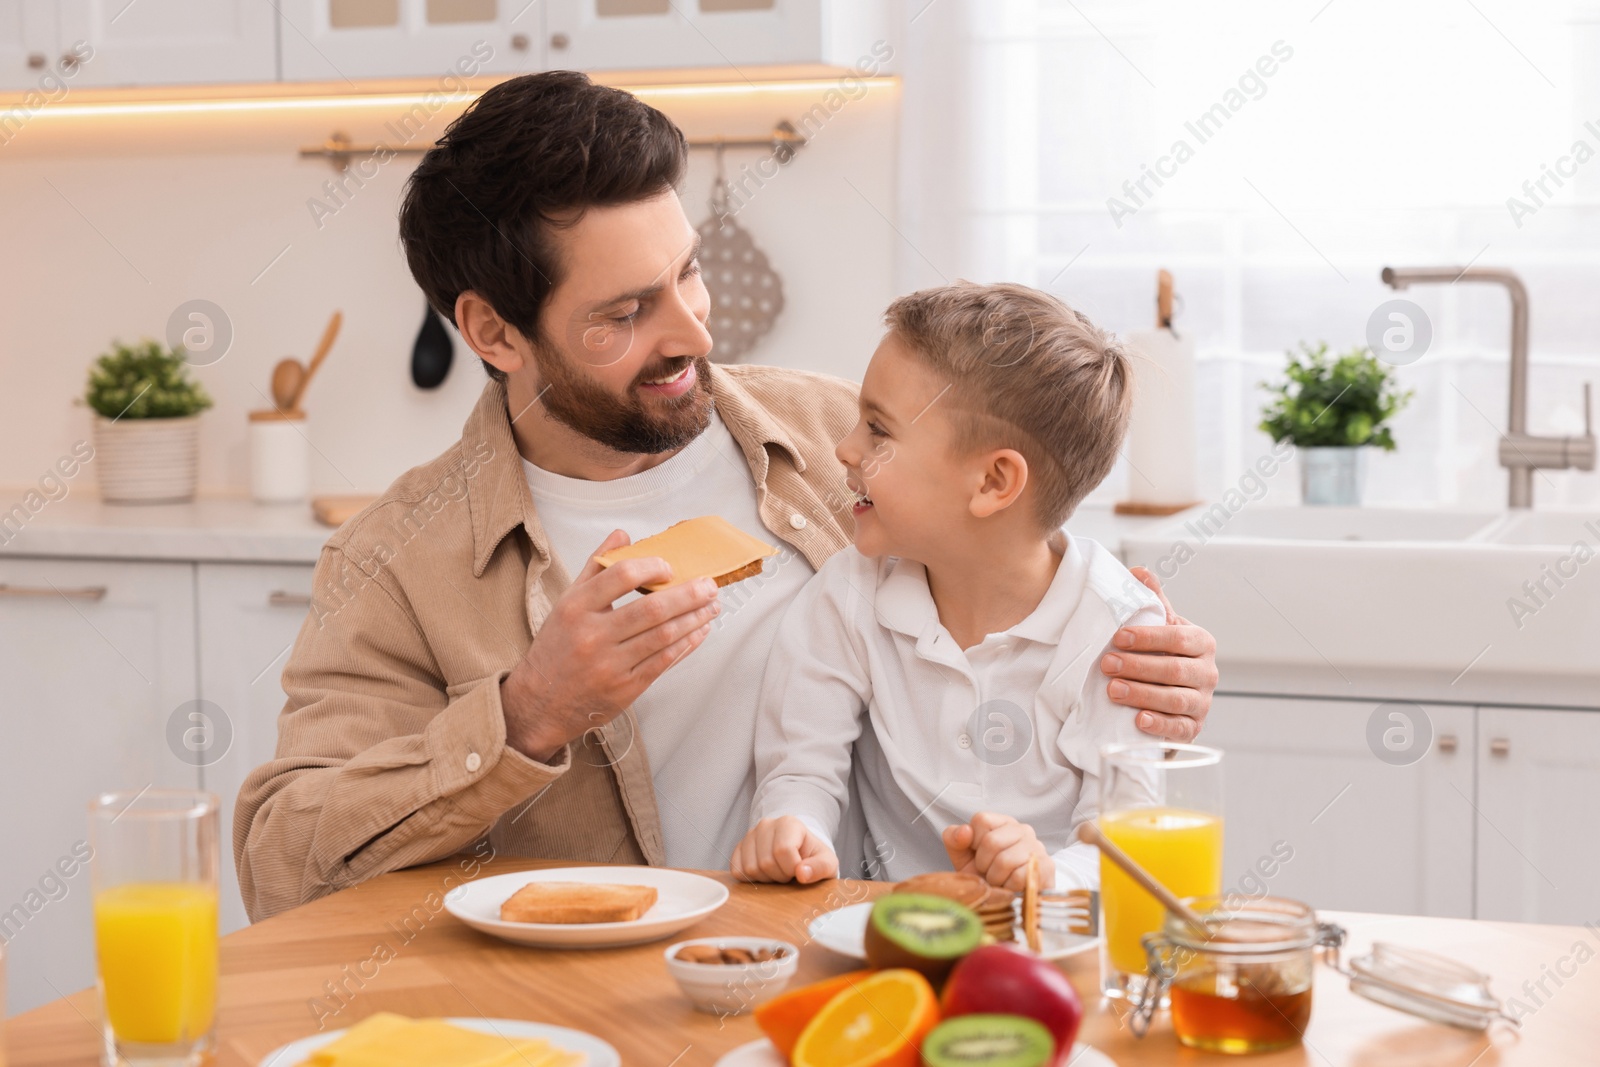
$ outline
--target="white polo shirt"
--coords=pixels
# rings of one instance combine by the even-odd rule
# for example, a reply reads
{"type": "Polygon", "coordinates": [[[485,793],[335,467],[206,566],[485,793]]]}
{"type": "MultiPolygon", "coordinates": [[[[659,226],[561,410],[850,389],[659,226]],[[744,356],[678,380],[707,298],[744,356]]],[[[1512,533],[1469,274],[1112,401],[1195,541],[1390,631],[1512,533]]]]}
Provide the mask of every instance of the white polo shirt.
{"type": "MultiPolygon", "coordinates": [[[[966,822],[980,810],[1008,814],[1032,826],[1057,863],[1057,887],[1098,885],[1096,850],[1072,840],[1076,824],[1097,815],[1098,750],[1105,744],[1140,740],[1133,710],[1111,703],[1099,662],[1118,627],[1164,623],[1162,605],[1110,552],[1091,540],[1068,538],[1058,570],[1038,607],[1019,623],[963,651],[940,621],[921,563],[864,557],[852,547],[835,554],[803,589],[783,618],[763,681],[755,741],[757,786],[751,820],[793,814],[831,841],[837,836],[850,782],[852,747],[869,857],[875,856],[889,880],[951,867],[939,835],[947,825],[966,822]]],[[[853,857],[841,856],[842,874],[850,875],[853,857]]]]}

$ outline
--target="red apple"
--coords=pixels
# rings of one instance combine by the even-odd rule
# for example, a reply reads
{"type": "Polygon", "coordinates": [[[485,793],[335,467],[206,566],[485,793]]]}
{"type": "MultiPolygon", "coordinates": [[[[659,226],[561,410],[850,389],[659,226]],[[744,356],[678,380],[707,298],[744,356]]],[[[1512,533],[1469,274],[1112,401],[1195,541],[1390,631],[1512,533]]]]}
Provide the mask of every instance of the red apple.
{"type": "Polygon", "coordinates": [[[1055,1067],[1067,1063],[1082,1016],[1082,1006],[1076,991],[1063,973],[1054,965],[1015,948],[999,944],[980,947],[961,959],[954,967],[943,990],[941,1005],[943,1018],[969,1014],[992,1013],[1019,1015],[1035,1019],[1051,1032],[1056,1042],[1055,1067]]]}

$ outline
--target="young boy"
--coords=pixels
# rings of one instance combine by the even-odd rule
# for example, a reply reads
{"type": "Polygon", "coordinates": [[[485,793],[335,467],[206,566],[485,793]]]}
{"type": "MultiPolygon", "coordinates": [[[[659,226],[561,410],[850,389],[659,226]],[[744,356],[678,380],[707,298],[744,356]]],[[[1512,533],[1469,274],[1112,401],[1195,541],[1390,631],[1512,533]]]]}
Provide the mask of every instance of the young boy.
{"type": "Polygon", "coordinates": [[[863,378],[858,426],[836,446],[855,494],[855,548],[837,552],[806,585],[784,616],[764,677],[755,744],[757,784],[750,831],[732,854],[731,873],[748,880],[811,882],[840,873],[834,842],[848,797],[854,749],[860,804],[879,877],[896,880],[950,865],[1020,890],[1030,854],[1039,853],[1044,885],[1094,887],[1099,879],[1096,851],[1073,840],[1076,825],[1097,813],[1098,751],[1107,743],[1139,740],[1132,716],[1109,700],[1099,664],[1119,626],[1163,623],[1161,602],[1098,543],[1064,536],[1060,526],[1112,468],[1129,421],[1131,366],[1117,342],[1060,301],[1024,286],[958,284],[900,297],[885,312],[888,329],[863,378]]]}

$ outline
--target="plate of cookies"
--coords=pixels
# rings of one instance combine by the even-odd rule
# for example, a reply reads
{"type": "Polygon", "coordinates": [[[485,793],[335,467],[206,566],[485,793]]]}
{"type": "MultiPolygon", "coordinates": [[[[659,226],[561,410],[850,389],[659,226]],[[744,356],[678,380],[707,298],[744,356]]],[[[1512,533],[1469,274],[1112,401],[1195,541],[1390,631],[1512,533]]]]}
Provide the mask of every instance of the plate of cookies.
{"type": "Polygon", "coordinates": [[[727,887],[716,880],[683,871],[641,866],[592,866],[523,871],[482,878],[457,887],[445,896],[445,908],[457,919],[478,930],[514,943],[551,948],[590,948],[634,945],[664,939],[693,925],[720,908],[730,895],[727,887]]]}
{"type": "MultiPolygon", "coordinates": [[[[1040,926],[1037,893],[1031,902],[1026,894],[989,885],[980,875],[950,871],[920,874],[895,885],[892,892],[945,898],[969,909],[982,921],[986,940],[1016,943],[1044,959],[1056,961],[1096,947],[1099,937],[1056,928],[1056,924],[1040,926]]],[[[849,905],[817,916],[808,927],[814,943],[845,956],[865,960],[867,927],[874,905],[869,901],[849,905]]]]}

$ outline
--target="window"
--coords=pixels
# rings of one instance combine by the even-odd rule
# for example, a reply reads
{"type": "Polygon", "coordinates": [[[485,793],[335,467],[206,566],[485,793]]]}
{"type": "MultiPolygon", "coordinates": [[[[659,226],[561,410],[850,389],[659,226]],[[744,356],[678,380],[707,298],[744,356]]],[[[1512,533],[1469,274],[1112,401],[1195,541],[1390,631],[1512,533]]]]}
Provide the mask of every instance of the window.
{"type": "MultiPolygon", "coordinates": [[[[1153,324],[1156,269],[1171,269],[1182,301],[1176,327],[1196,339],[1201,494],[1212,500],[1271,445],[1258,430],[1261,380],[1278,376],[1284,351],[1303,339],[1341,349],[1365,343],[1367,319],[1382,302],[1403,295],[1424,307],[1434,328],[1431,350],[1399,375],[1417,395],[1396,425],[1397,453],[1371,456],[1367,502],[1503,507],[1507,485],[1496,452],[1506,421],[1510,311],[1503,288],[1462,283],[1393,293],[1379,281],[1382,266],[1473,264],[1512,267],[1529,286],[1531,313],[1530,431],[1545,434],[1583,433],[1582,383],[1600,376],[1600,4],[1449,0],[1180,3],[1169,0],[1043,0],[991,5],[914,1],[904,93],[903,288],[959,277],[1020,280],[1051,290],[1116,332],[1153,324]]],[[[1537,507],[1600,506],[1600,473],[1542,471],[1534,478],[1537,507]]],[[[1274,500],[1298,499],[1293,467],[1273,480],[1274,500]]],[[[1117,471],[1096,494],[1101,501],[1120,496],[1124,475],[1117,471]]]]}

